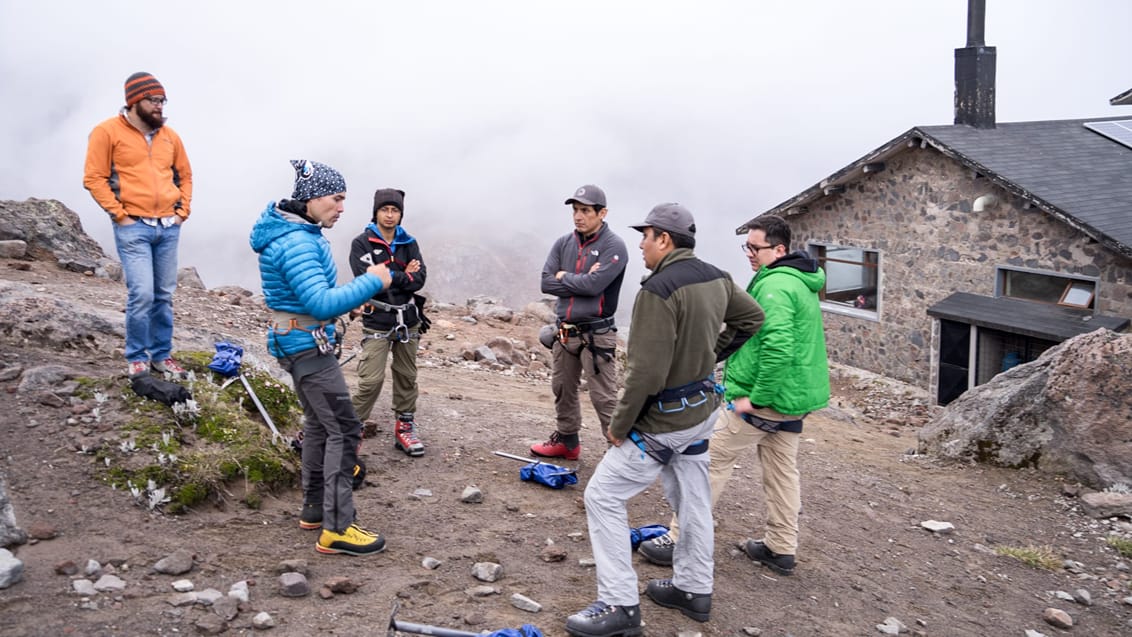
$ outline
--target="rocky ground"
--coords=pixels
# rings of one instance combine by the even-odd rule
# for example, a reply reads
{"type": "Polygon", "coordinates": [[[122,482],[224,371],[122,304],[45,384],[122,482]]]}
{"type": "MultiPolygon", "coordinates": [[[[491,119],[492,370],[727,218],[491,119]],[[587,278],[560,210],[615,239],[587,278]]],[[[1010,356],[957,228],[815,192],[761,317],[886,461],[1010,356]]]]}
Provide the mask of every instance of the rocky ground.
{"type": "MultiPolygon", "coordinates": [[[[33,539],[8,548],[23,565],[22,579],[0,590],[0,635],[59,635],[246,634],[263,629],[272,634],[383,635],[395,604],[400,620],[476,632],[532,623],[548,635],[562,635],[565,616],[590,604],[596,591],[580,495],[604,447],[592,410],[585,410],[584,455],[576,465],[582,485],[558,491],[518,480],[519,463],[492,455],[494,449],[519,454],[552,431],[552,400],[543,355],[534,339],[541,321],[527,315],[469,320],[467,306],[439,306],[422,352],[420,421],[427,454],[414,460],[395,450],[387,418],[362,448],[370,469],[369,484],[355,494],[363,523],[388,535],[388,551],[362,558],[316,554],[315,535],[297,528],[298,490],[279,490],[254,511],[240,502],[241,484],[183,516],[163,515],[104,485],[93,457],[76,451],[75,442],[91,428],[73,414],[92,407],[19,390],[21,373],[0,371],[0,474],[6,477],[17,520],[33,539]],[[492,341],[511,362],[466,361],[463,354],[492,341]],[[304,572],[310,594],[286,598],[282,571],[304,572]],[[473,577],[473,566],[486,561],[503,566],[499,578],[487,583],[473,577]],[[461,501],[470,485],[483,493],[480,502],[461,501]]],[[[757,461],[749,455],[738,468],[717,510],[716,584],[711,622],[699,624],[643,600],[645,634],[804,636],[896,634],[935,635],[1132,634],[1129,562],[1105,542],[1109,536],[1132,532],[1127,519],[1090,519],[1076,500],[1077,486],[1036,472],[946,464],[915,453],[917,430],[934,410],[924,393],[853,369],[835,372],[834,405],[807,420],[801,457],[804,508],[797,575],[782,578],[749,561],[734,544],[758,535],[763,514],[757,461]],[[1046,549],[1052,568],[1035,567],[1000,553],[1010,549],[1046,549]],[[1059,629],[1042,615],[1052,608],[1065,613],[1074,627],[1059,629]],[[951,523],[953,531],[932,532],[922,525],[929,520],[951,523]]],[[[61,270],[42,261],[0,260],[0,369],[28,371],[45,364],[62,364],[82,376],[110,378],[128,392],[114,321],[119,321],[125,293],[120,283],[61,270]]],[[[253,298],[186,287],[177,296],[178,347],[205,349],[216,337],[257,341],[265,313],[253,298]]],[[[670,514],[657,485],[631,503],[633,525],[666,523],[670,514]]],[[[109,400],[99,418],[108,435],[130,416],[109,400]]],[[[640,583],[669,574],[635,557],[640,583]]],[[[377,415],[388,415],[388,396],[381,397],[377,415]]]]}

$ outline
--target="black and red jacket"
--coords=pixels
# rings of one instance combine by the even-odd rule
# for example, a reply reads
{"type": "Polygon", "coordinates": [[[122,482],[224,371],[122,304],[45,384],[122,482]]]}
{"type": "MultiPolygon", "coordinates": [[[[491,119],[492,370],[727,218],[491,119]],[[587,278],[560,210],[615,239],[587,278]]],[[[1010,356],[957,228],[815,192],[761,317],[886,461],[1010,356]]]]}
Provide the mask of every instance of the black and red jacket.
{"type": "MultiPolygon", "coordinates": [[[[405,324],[410,328],[421,321],[413,297],[414,293],[423,288],[426,278],[426,267],[417,241],[399,225],[396,229],[392,244],[386,242],[375,225],[370,223],[364,232],[353,238],[349,262],[355,276],[362,275],[370,265],[384,264],[389,268],[392,284],[377,294],[373,299],[391,305],[408,305],[404,312],[405,324]],[[421,263],[420,271],[410,274],[405,272],[405,268],[414,258],[421,263]]],[[[397,326],[396,312],[386,311],[370,306],[363,313],[363,327],[379,331],[385,331],[397,326]]]]}

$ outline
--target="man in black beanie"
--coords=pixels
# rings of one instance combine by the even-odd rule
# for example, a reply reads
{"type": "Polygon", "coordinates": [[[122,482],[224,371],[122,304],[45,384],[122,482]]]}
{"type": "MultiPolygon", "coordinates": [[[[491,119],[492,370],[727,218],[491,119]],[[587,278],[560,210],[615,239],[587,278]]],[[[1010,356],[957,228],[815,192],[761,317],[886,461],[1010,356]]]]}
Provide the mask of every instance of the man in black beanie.
{"type": "Polygon", "coordinates": [[[425,449],[416,432],[415,415],[418,393],[416,360],[421,331],[423,298],[415,294],[425,285],[426,272],[418,242],[401,227],[404,211],[404,191],[385,187],[375,192],[372,222],[351,242],[350,267],[357,274],[376,264],[386,264],[392,277],[392,283],[362,308],[363,332],[362,350],[358,366],[359,384],[352,398],[353,408],[361,419],[368,419],[383,386],[387,361],[392,352],[392,374],[393,382],[392,405],[395,416],[395,446],[413,457],[423,456],[425,449]]]}

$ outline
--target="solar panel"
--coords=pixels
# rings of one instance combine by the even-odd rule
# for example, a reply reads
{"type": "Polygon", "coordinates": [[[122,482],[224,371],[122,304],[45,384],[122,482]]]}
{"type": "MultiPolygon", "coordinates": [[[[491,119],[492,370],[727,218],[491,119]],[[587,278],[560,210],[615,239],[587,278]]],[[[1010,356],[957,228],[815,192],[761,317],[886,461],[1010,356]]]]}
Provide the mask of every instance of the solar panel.
{"type": "Polygon", "coordinates": [[[1127,120],[1121,120],[1097,122],[1089,122],[1083,124],[1086,128],[1095,132],[1127,147],[1132,148],[1132,119],[1127,120]]]}

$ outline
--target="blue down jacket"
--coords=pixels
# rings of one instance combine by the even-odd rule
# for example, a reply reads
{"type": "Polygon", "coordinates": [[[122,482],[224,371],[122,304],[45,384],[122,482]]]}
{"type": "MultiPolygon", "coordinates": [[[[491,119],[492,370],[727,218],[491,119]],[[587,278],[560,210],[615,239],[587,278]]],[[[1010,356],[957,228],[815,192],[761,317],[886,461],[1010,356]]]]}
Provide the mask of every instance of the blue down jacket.
{"type": "MultiPolygon", "coordinates": [[[[267,306],[274,310],[310,315],[319,321],[332,321],[326,327],[327,334],[333,335],[333,318],[360,306],[383,289],[381,278],[371,274],[363,274],[346,285],[336,286],[337,272],[328,242],[322,235],[322,226],[310,223],[295,214],[279,211],[271,201],[254,225],[250,237],[251,248],[258,254],[262,288],[267,306]]],[[[267,346],[273,357],[282,358],[318,347],[308,330],[317,327],[316,323],[287,331],[287,325],[268,331],[267,346]]]]}

